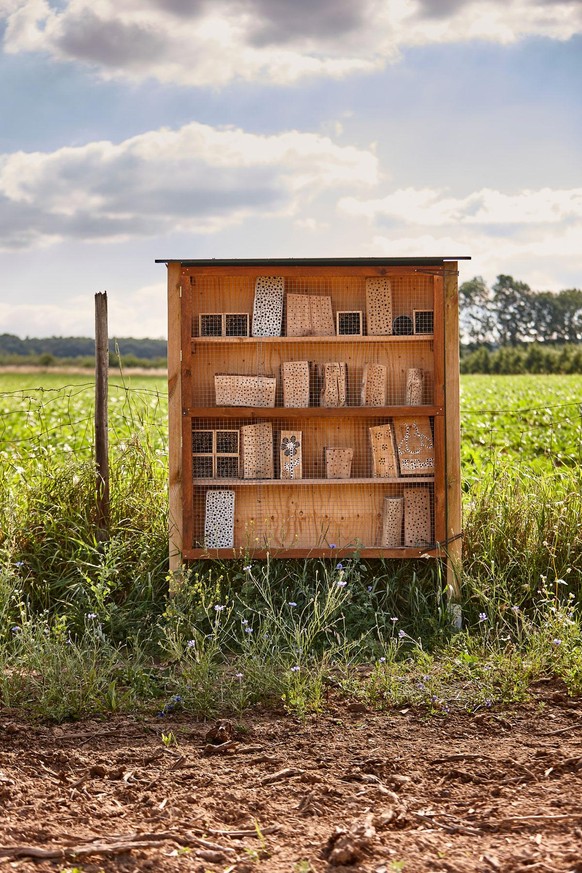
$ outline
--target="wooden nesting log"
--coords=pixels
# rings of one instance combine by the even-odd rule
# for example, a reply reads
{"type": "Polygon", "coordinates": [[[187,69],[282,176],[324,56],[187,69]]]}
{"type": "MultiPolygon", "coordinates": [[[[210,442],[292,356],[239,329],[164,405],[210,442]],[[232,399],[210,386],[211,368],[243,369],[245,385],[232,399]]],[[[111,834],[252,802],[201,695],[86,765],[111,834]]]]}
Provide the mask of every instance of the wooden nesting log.
{"type": "Polygon", "coordinates": [[[385,497],[383,503],[383,512],[382,529],[381,546],[385,548],[398,548],[402,546],[403,538],[404,497],[385,497]]]}
{"type": "Polygon", "coordinates": [[[205,513],[204,542],[205,548],[232,548],[234,544],[234,516],[235,492],[230,490],[209,490],[206,494],[205,513]]]}
{"type": "Polygon", "coordinates": [[[329,362],[321,365],[320,370],[320,380],[321,384],[320,403],[321,407],[341,407],[346,406],[347,400],[347,365],[343,362],[329,362]]]}
{"type": "Polygon", "coordinates": [[[369,428],[370,441],[372,457],[372,478],[394,478],[398,477],[398,468],[395,442],[393,429],[391,424],[378,426],[369,428]]]}
{"type": "Polygon", "coordinates": [[[295,479],[301,479],[303,475],[302,466],[302,431],[294,431],[282,430],[280,434],[279,450],[280,454],[280,478],[292,480],[295,479]]]}
{"type": "Polygon", "coordinates": [[[387,370],[385,365],[379,364],[366,363],[363,369],[363,373],[361,391],[361,406],[386,406],[386,378],[387,370]]]}
{"type": "Polygon", "coordinates": [[[293,361],[289,362],[284,362],[281,366],[281,374],[283,390],[283,406],[300,408],[309,406],[310,396],[310,373],[309,362],[305,361],[293,361]]]}
{"type": "Polygon", "coordinates": [[[404,545],[410,547],[424,547],[432,544],[431,521],[431,497],[429,488],[422,486],[404,488],[403,492],[404,506],[404,545]]]}
{"type": "Polygon", "coordinates": [[[353,455],[353,448],[325,447],[325,453],[326,475],[327,479],[345,479],[350,478],[353,455]]]}
{"type": "Polygon", "coordinates": [[[415,418],[403,418],[394,420],[394,427],[400,471],[400,476],[434,475],[434,444],[429,417],[417,417],[415,418]]]}
{"type": "Polygon", "coordinates": [[[274,479],[273,438],[272,423],[268,422],[241,426],[242,458],[242,465],[243,479],[274,479]]]}
{"type": "Polygon", "coordinates": [[[282,327],[284,288],[284,277],[265,276],[256,278],[252,325],[252,333],[253,337],[268,336],[280,336],[282,327]]]}
{"type": "Polygon", "coordinates": [[[423,405],[424,389],[424,375],[422,369],[418,368],[411,368],[407,370],[406,391],[405,403],[409,406],[423,405]]]}
{"type": "Polygon", "coordinates": [[[390,279],[383,277],[371,277],[366,279],[366,322],[368,335],[392,335],[392,296],[390,279]]]}

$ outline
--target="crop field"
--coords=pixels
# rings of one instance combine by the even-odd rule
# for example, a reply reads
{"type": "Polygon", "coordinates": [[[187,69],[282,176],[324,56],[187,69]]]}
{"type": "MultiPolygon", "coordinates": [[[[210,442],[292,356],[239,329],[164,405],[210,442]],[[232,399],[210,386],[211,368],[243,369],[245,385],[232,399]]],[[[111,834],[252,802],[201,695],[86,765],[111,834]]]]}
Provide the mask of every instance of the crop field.
{"type": "MultiPolygon", "coordinates": [[[[533,375],[511,376],[472,375],[461,377],[462,458],[465,475],[469,477],[489,466],[508,462],[540,472],[551,472],[561,467],[582,466],[582,375],[533,375]]],[[[9,464],[14,456],[36,458],[68,451],[84,457],[90,457],[93,432],[93,385],[89,376],[56,373],[36,374],[0,373],[0,439],[4,462],[9,464]]],[[[121,444],[137,435],[162,453],[166,446],[167,391],[165,378],[152,376],[131,376],[110,378],[110,440],[112,445],[121,444]]]]}

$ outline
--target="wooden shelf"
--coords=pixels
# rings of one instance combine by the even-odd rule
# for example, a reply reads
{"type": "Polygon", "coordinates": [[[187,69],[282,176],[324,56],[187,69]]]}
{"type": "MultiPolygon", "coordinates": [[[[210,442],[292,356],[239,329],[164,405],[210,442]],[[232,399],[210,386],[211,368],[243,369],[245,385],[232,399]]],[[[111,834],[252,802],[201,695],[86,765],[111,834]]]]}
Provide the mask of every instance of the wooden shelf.
{"type": "Polygon", "coordinates": [[[423,342],[434,340],[434,334],[391,335],[382,335],[372,336],[352,334],[345,335],[305,336],[230,337],[221,336],[209,337],[191,337],[193,345],[204,344],[233,344],[237,345],[252,344],[290,344],[294,345],[308,343],[343,343],[347,342],[366,343],[380,343],[423,342]]]}
{"type": "Polygon", "coordinates": [[[194,486],[266,486],[270,487],[275,486],[340,486],[360,484],[370,485],[403,484],[417,483],[430,484],[434,481],[434,476],[424,477],[362,478],[337,479],[317,478],[287,479],[261,479],[193,478],[194,486]]]}
{"type": "Polygon", "coordinates": [[[242,547],[222,549],[191,548],[183,550],[183,555],[186,560],[204,559],[250,559],[325,558],[334,560],[356,556],[363,558],[393,558],[397,559],[408,558],[412,559],[429,557],[434,558],[443,557],[444,553],[438,545],[433,545],[425,548],[415,548],[405,547],[394,549],[389,549],[377,547],[363,547],[333,548],[328,547],[294,548],[247,549],[242,547]]]}
{"type": "Polygon", "coordinates": [[[303,408],[291,407],[190,407],[183,410],[183,416],[195,419],[209,419],[234,418],[238,419],[257,418],[265,419],[310,418],[342,418],[351,417],[372,419],[377,418],[421,416],[433,417],[443,415],[443,406],[425,405],[419,406],[351,407],[307,407],[303,408]]]}

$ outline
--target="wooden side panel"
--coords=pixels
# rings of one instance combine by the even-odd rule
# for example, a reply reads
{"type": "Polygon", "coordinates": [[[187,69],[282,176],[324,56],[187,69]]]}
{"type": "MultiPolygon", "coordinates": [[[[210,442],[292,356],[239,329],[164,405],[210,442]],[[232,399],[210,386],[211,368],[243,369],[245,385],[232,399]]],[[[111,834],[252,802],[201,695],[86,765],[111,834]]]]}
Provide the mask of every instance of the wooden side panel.
{"type": "Polygon", "coordinates": [[[180,264],[171,264],[168,268],[168,371],[169,461],[169,559],[171,572],[178,571],[182,563],[183,533],[182,453],[182,394],[181,371],[181,340],[182,334],[180,289],[181,285],[180,264]]]}
{"type": "Polygon", "coordinates": [[[445,277],[444,292],[445,320],[445,350],[446,389],[445,404],[446,449],[446,520],[448,545],[447,546],[447,583],[451,597],[458,599],[460,595],[460,583],[462,567],[462,518],[460,446],[459,389],[458,297],[457,262],[447,264],[445,277]]]}

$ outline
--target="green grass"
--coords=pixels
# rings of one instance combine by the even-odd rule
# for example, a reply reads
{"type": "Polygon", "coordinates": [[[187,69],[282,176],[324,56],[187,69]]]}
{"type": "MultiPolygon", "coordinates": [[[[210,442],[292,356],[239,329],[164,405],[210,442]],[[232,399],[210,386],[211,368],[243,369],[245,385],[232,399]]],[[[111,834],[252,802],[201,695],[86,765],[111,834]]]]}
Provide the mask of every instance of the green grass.
{"type": "Polygon", "coordinates": [[[453,634],[438,566],[431,562],[348,561],[339,569],[334,561],[202,562],[192,565],[175,597],[168,597],[166,516],[167,486],[166,398],[164,380],[152,376],[111,379],[111,537],[104,544],[95,533],[94,474],[91,458],[93,385],[85,376],[2,374],[0,380],[0,702],[38,717],[58,719],[154,706],[165,719],[181,709],[199,716],[241,712],[258,702],[303,715],[323,709],[329,694],[357,697],[372,706],[415,705],[435,714],[491,707],[525,699],[537,677],[558,677],[572,694],[582,694],[580,623],[582,565],[580,431],[581,377],[463,377],[462,382],[465,491],[463,608],[465,631],[453,634]]]}

